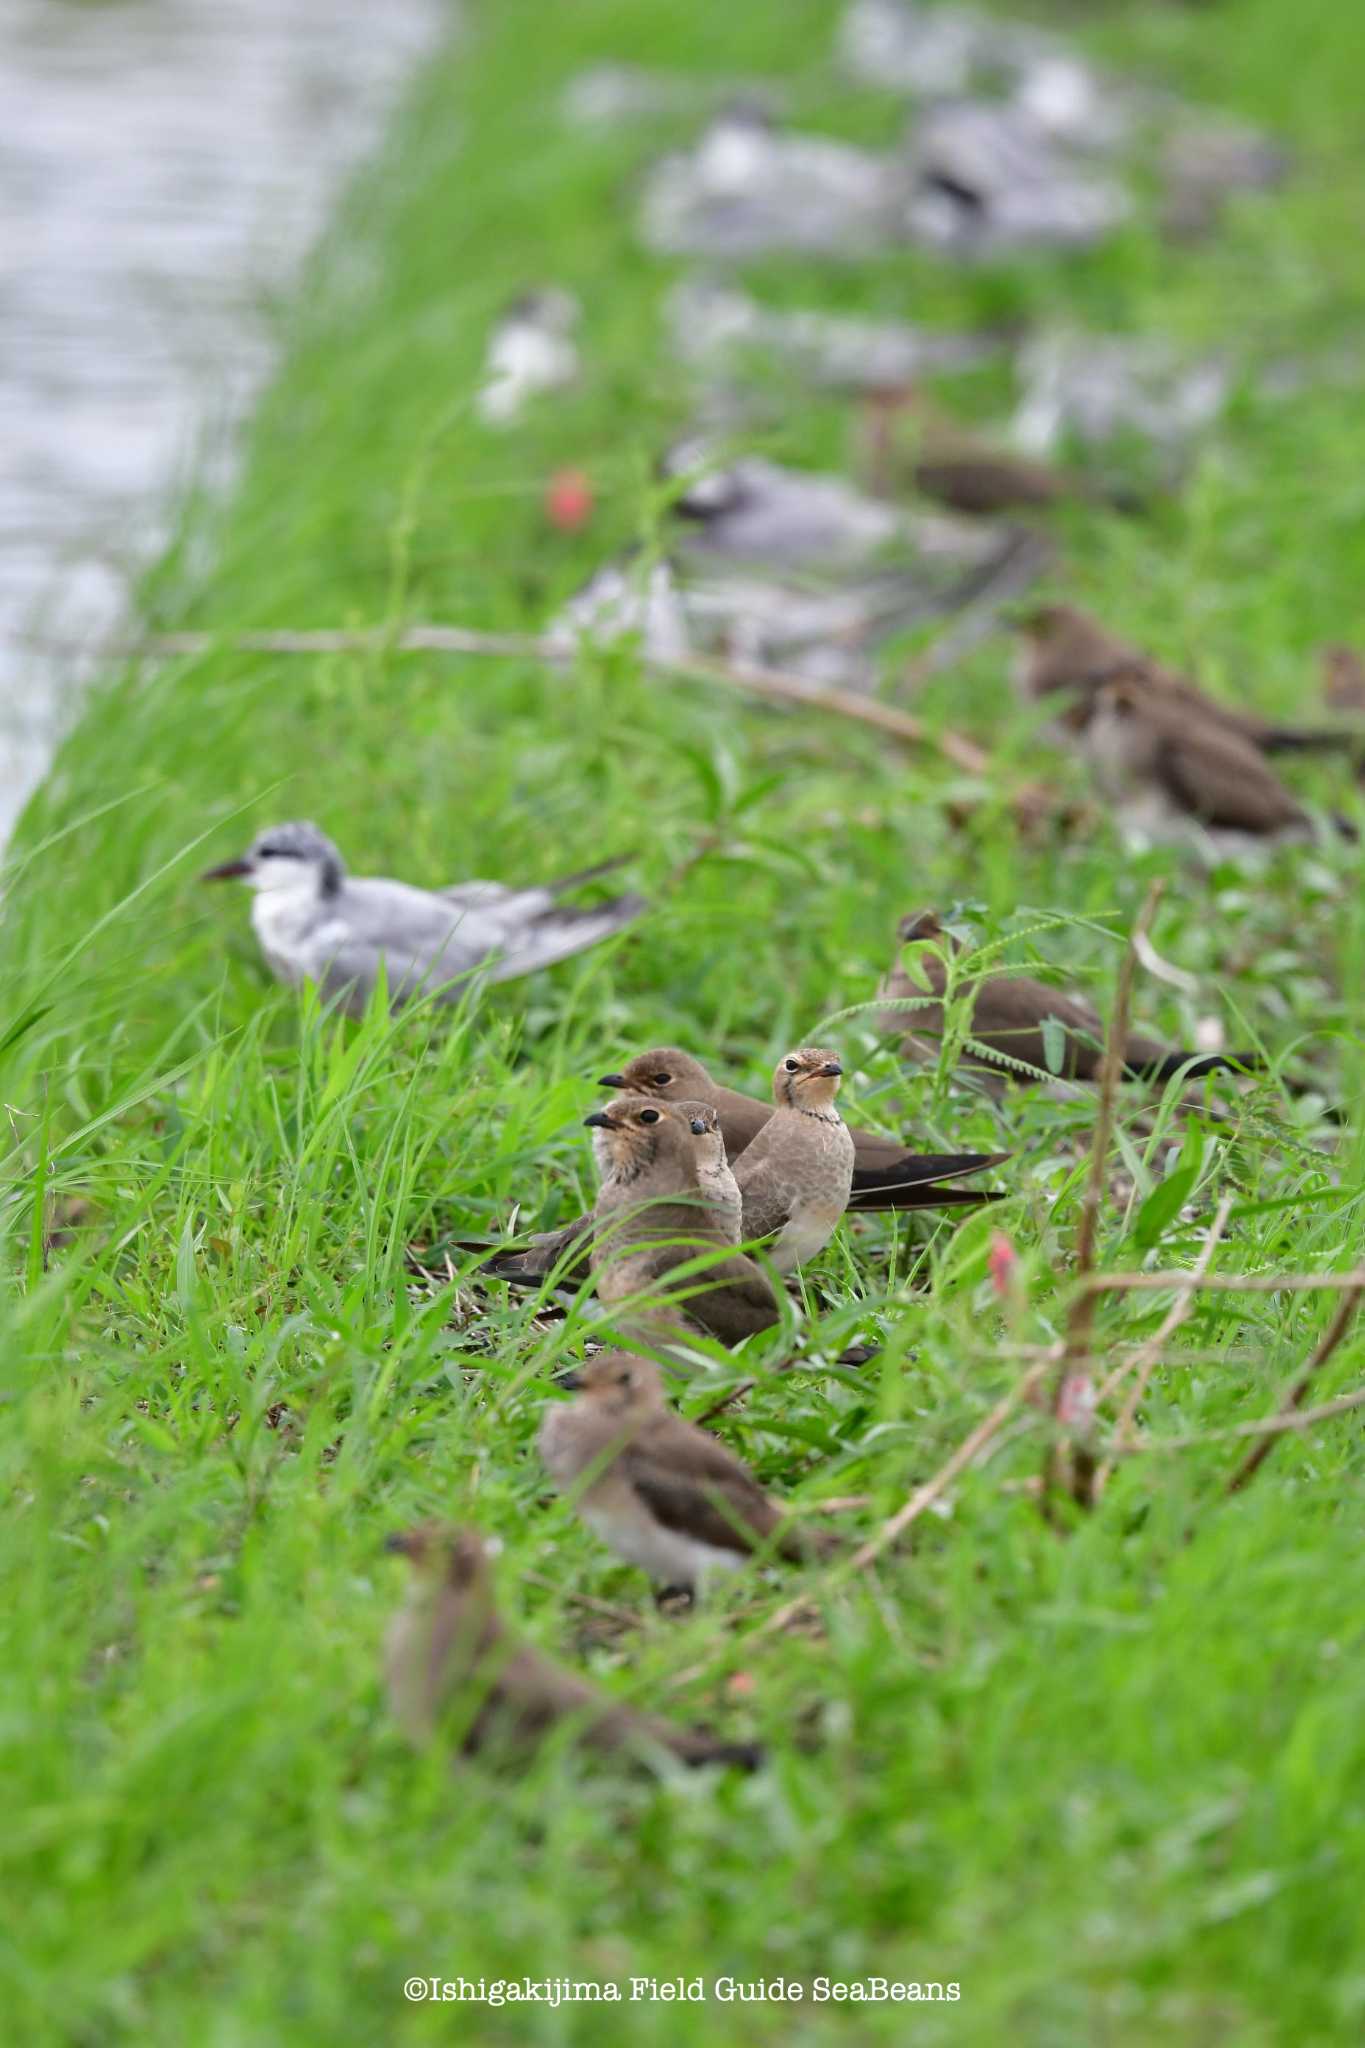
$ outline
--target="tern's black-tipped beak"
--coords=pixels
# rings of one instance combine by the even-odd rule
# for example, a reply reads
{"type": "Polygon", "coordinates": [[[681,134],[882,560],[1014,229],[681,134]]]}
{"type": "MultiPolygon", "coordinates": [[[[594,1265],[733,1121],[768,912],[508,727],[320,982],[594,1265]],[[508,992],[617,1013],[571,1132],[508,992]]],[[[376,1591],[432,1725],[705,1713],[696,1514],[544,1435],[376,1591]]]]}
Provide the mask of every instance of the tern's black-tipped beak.
{"type": "Polygon", "coordinates": [[[819,1071],[822,1076],[829,1077],[840,1077],[843,1073],[842,1065],[836,1061],[827,1061],[819,1071]]]}
{"type": "Polygon", "coordinates": [[[577,1370],[569,1369],[554,1376],[554,1383],[559,1387],[569,1391],[576,1391],[581,1389],[583,1385],[583,1380],[581,1375],[577,1370]]]}
{"type": "Polygon", "coordinates": [[[609,1129],[614,1131],[622,1126],[605,1111],[596,1111],[589,1115],[584,1120],[585,1127],[609,1129]]]}
{"type": "Polygon", "coordinates": [[[622,1088],[626,1085],[624,1075],[617,1073],[598,1076],[598,1085],[605,1087],[622,1088]]]}
{"type": "Polygon", "coordinates": [[[203,872],[199,878],[202,882],[210,882],[241,878],[252,872],[252,864],[248,861],[240,858],[220,864],[203,872]]]}

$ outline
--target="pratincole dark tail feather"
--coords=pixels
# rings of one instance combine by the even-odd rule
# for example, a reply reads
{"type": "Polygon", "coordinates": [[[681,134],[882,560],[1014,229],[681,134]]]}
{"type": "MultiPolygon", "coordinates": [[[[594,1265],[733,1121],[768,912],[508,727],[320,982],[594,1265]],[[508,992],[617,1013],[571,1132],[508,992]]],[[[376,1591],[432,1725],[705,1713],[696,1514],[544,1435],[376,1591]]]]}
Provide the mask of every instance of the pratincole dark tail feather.
{"type": "Polygon", "coordinates": [[[881,1167],[855,1168],[849,1208],[861,1211],[882,1211],[972,1206],[1002,1198],[1004,1191],[969,1189],[951,1184],[958,1179],[1005,1164],[1010,1154],[977,1154],[907,1155],[904,1161],[881,1167]]]}
{"type": "Polygon", "coordinates": [[[930,1183],[907,1186],[854,1191],[848,1206],[850,1211],[861,1213],[882,1213],[975,1207],[1006,1199],[1009,1191],[1000,1189],[969,1189],[941,1183],[930,1183]]]}
{"type": "Polygon", "coordinates": [[[551,894],[559,896],[617,870],[628,864],[636,855],[631,852],[627,852],[612,857],[544,885],[551,894]]]}
{"type": "Polygon", "coordinates": [[[1262,734],[1259,739],[1260,750],[1268,754],[1313,752],[1318,753],[1346,752],[1359,763],[1365,741],[1360,733],[1327,728],[1309,729],[1286,727],[1274,727],[1262,734]]]}
{"type": "Polygon", "coordinates": [[[1011,1156],[1007,1151],[988,1154],[966,1153],[906,1153],[900,1158],[877,1166],[855,1167],[853,1181],[854,1190],[882,1187],[909,1186],[922,1182],[950,1181],[1003,1165],[1011,1156]]]}
{"type": "Polygon", "coordinates": [[[1199,1055],[1177,1050],[1155,1061],[1125,1061],[1124,1072],[1129,1079],[1165,1083],[1175,1078],[1196,1079],[1215,1073],[1259,1073],[1265,1071],[1266,1061],[1259,1053],[1247,1051],[1199,1055]]]}
{"type": "Polygon", "coordinates": [[[752,1773],[763,1767],[766,1757],[762,1744],[748,1743],[711,1742],[698,1745],[687,1752],[683,1760],[693,1767],[711,1764],[733,1767],[752,1773]]]}

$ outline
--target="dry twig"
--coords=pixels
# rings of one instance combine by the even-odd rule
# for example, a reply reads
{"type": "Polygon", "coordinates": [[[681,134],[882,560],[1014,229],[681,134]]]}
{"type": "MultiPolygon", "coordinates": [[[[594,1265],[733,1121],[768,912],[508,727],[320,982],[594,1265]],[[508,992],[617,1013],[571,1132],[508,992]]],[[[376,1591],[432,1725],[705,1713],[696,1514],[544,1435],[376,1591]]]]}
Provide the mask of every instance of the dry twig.
{"type": "MultiPolygon", "coordinates": [[[[560,642],[537,636],[487,632],[451,626],[422,624],[405,627],[349,630],[337,629],[259,631],[220,636],[194,632],[159,634],[121,650],[131,656],[200,656],[219,649],[289,655],[341,653],[425,652],[563,662],[566,650],[560,642]]],[[[907,744],[934,748],[970,775],[985,773],[990,759],[979,746],[949,729],[935,731],[909,714],[877,700],[838,689],[813,687],[800,677],[764,665],[699,656],[665,659],[641,648],[638,659],[646,670],[713,682],[771,702],[829,713],[864,724],[907,744]]]]}
{"type": "Polygon", "coordinates": [[[1190,1314],[1199,1279],[1207,1270],[1225,1228],[1235,1197],[1224,1196],[1185,1287],[1179,1290],[1157,1330],[1136,1352],[1115,1368],[1100,1390],[1099,1399],[1106,1399],[1122,1377],[1132,1371],[1136,1376],[1119,1418],[1113,1443],[1095,1476],[1095,1494],[1097,1499],[1111,1475],[1114,1457],[1122,1453],[1137,1412],[1168,1339],[1190,1314]]]}
{"type": "MultiPolygon", "coordinates": [[[[935,1472],[847,1561],[827,1572],[819,1584],[828,1589],[868,1567],[941,1497],[954,1480],[974,1462],[1046,1373],[1047,1362],[1039,1362],[1026,1372],[935,1472]]],[[[815,1608],[815,1597],[812,1589],[779,1607],[754,1633],[755,1637],[779,1632],[815,1608]]]]}
{"type": "Polygon", "coordinates": [[[1271,1417],[1211,1431],[1167,1438],[1151,1437],[1131,1442],[1125,1446],[1125,1455],[1182,1450],[1237,1439],[1258,1438],[1270,1445],[1282,1435],[1306,1430],[1320,1422],[1365,1406],[1365,1388],[1360,1388],[1309,1409],[1284,1410],[1271,1417]]]}
{"type": "Polygon", "coordinates": [[[532,1570],[522,1570],[519,1575],[522,1582],[554,1595],[559,1599],[620,1626],[638,1629],[641,1625],[641,1618],[639,1614],[595,1597],[563,1586],[532,1570]]]}
{"type": "Polygon", "coordinates": [[[1091,1274],[1081,1284],[1092,1292],[1160,1291],[1188,1289],[1193,1292],[1251,1292],[1260,1293],[1365,1290],[1365,1267],[1326,1274],[1242,1274],[1208,1273],[1196,1278],[1188,1268],[1145,1273],[1121,1272],[1091,1274]]]}
{"type": "MultiPolygon", "coordinates": [[[[1277,1416],[1270,1421],[1290,1427],[1288,1419],[1300,1410],[1309,1385],[1346,1336],[1365,1291],[1365,1281],[1342,1294],[1330,1323],[1307,1361],[1284,1395],[1277,1416]]],[[[1262,1439],[1237,1467],[1228,1482],[1228,1493],[1244,1489],[1269,1454],[1279,1431],[1262,1426],[1262,1439]]],[[[1312,1416],[1333,1412],[1333,1403],[1307,1413],[1312,1416]]],[[[1353,1397],[1344,1397],[1346,1407],[1356,1405],[1353,1397]]]]}

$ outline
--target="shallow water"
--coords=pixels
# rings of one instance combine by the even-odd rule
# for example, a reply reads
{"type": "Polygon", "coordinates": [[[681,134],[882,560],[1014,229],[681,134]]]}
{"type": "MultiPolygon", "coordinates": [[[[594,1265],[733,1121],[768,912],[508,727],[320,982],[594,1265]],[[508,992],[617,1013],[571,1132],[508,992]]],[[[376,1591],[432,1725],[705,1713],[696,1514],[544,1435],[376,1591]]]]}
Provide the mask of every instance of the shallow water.
{"type": "Polygon", "coordinates": [[[445,0],[0,0],[0,773],[0,838],[6,834],[42,767],[98,645],[122,617],[131,580],[164,544],[178,486],[230,470],[232,437],[270,365],[270,306],[288,287],[349,170],[374,147],[398,93],[452,14],[445,0]]]}

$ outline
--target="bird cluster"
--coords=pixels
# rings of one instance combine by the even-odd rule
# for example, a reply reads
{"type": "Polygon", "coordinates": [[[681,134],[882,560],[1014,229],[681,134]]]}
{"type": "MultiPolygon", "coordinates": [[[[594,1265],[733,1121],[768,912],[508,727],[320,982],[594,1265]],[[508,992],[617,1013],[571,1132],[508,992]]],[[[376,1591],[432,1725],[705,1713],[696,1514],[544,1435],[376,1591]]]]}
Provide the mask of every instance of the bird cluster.
{"type": "MultiPolygon", "coordinates": [[[[778,1060],[769,1104],[724,1085],[686,1050],[651,1048],[600,1079],[610,1097],[586,1117],[599,1181],[592,1212],[519,1242],[473,1245],[482,1279],[549,1295],[595,1292],[609,1341],[560,1377],[537,1436],[546,1475],[603,1544],[653,1582],[661,1601],[695,1600],[712,1577],[755,1560],[809,1564],[832,1546],[770,1495],[729,1446],[674,1405],[703,1345],[733,1347],[799,1317],[787,1292],[850,1211],[964,1210],[999,1198],[973,1182],[1008,1154],[925,1154],[842,1120],[838,1051],[810,1045],[778,1060]]],[[[870,689],[889,636],[977,601],[983,588],[1022,590],[1052,559],[1032,531],[981,522],[1074,499],[1132,510],[1127,487],[1043,460],[1066,424],[1084,444],[1136,419],[1154,439],[1218,408],[1224,394],[1114,342],[1020,363],[1026,402],[1013,449],[980,442],[937,414],[918,386],[925,373],[991,358],[1002,340],[764,308],[730,281],[683,279],[670,300],[675,346],[691,367],[733,369],[756,351],[865,404],[869,493],[689,434],[661,459],[672,522],[668,554],[604,564],[548,629],[551,658],[626,631],[666,665],[701,647],[849,689],[870,689]],[[903,482],[944,510],[909,511],[892,494],[903,482]],[[1175,385],[1157,406],[1152,378],[1175,385]]],[[[840,47],[852,75],[929,98],[908,151],[884,159],[818,138],[783,134],[752,106],[723,108],[694,151],[665,158],[644,188],[643,231],[651,247],[712,258],[786,247],[826,254],[912,241],[962,257],[1009,247],[1087,247],[1129,213],[1112,161],[1142,124],[1142,105],[1047,37],[907,0],[852,0],[840,47]],[[1003,100],[956,99],[1005,79],[1003,100]]],[[[1346,818],[1315,818],[1276,773],[1276,757],[1358,745],[1350,729],[1281,727],[1220,700],[1069,605],[1046,604],[1018,615],[1020,694],[1079,753],[1130,842],[1191,842],[1203,853],[1355,833],[1346,818]]],[[[358,1016],[373,1002],[464,1004],[483,986],[548,967],[621,932],[648,908],[631,892],[578,908],[565,900],[619,865],[609,861],[545,887],[471,881],[438,891],[349,874],[335,845],[312,824],[268,828],[242,856],[209,872],[251,885],[255,931],[272,973],[358,1016]]],[[[508,1633],[496,1610],[487,1546],[476,1530],[429,1527],[391,1539],[413,1567],[409,1598],[390,1635],[387,1678],[395,1718],[418,1741],[453,1727],[461,1749],[527,1748],[560,1728],[592,1749],[664,1749],[685,1763],[757,1764],[758,1750],[633,1711],[508,1633]]],[[[907,1059],[954,1058],[995,1092],[1024,1076],[1075,1089],[1100,1080],[1106,1029],[1092,1003],[1025,975],[983,969],[933,909],[904,916],[876,1004],[907,1059]]],[[[578,302],[551,286],[516,300],[494,334],[476,407],[486,426],[508,428],[534,396],[563,389],[579,374],[578,302]]],[[[1131,1031],[1117,1051],[1125,1078],[1163,1086],[1260,1066],[1254,1052],[1199,1054],[1131,1031]]],[[[1231,190],[1272,184],[1284,167],[1265,139],[1202,126],[1220,147],[1193,177],[1201,210],[1231,190]]],[[[695,103],[695,82],[627,76],[579,93],[580,111],[644,93],[649,106],[695,103]]],[[[1329,701],[1339,711],[1365,710],[1365,683],[1348,650],[1332,652],[1329,701]]],[[[581,492],[558,515],[572,529],[591,511],[581,492]]]]}
{"type": "MultiPolygon", "coordinates": [[[[1190,842],[1226,852],[1316,836],[1327,825],[1340,836],[1354,840],[1357,828],[1342,815],[1316,820],[1276,773],[1270,757],[1309,752],[1341,752],[1360,760],[1360,734],[1341,727],[1304,728],[1281,725],[1212,696],[1192,680],[1113,636],[1101,623],[1072,606],[1047,604],[1026,615],[1020,626],[1026,649],[1017,674],[1025,697],[1034,704],[1057,705],[1058,736],[1076,742],[1091,770],[1099,793],[1112,805],[1121,830],[1132,843],[1190,842]]],[[[1336,649],[1329,674],[1340,670],[1349,650],[1336,649]]]]}
{"type": "MultiPolygon", "coordinates": [[[[786,1280],[825,1249],[846,1212],[972,1208],[1000,1192],[964,1185],[1009,1155],[920,1153],[881,1133],[848,1127],[837,1106],[843,1064],[830,1047],[800,1047],[777,1061],[770,1105],[716,1081],[700,1060],[678,1048],[651,1048],[599,1079],[611,1098],[586,1117],[600,1184],[592,1212],[519,1243],[478,1247],[483,1275],[517,1288],[595,1290],[615,1340],[560,1378],[537,1437],[546,1475],[603,1543],[651,1578],[661,1601],[693,1600],[709,1577],[755,1558],[806,1562],[827,1552],[830,1540],[801,1527],[718,1436],[682,1416],[669,1397],[693,1364],[697,1341],[733,1347],[783,1321],[786,1280]]],[[[551,887],[518,889],[479,881],[432,893],[393,880],[349,877],[336,847],[311,824],[266,829],[242,857],[210,870],[206,879],[240,878],[254,889],[253,921],[269,966],[285,983],[313,982],[339,1010],[359,1015],[379,991],[395,1011],[419,999],[445,1004],[467,999],[472,985],[531,972],[618,932],[647,906],[625,894],[595,909],[565,909],[560,896],[606,871],[600,866],[551,887]]],[[[394,1539],[414,1567],[411,1596],[391,1631],[388,1680],[396,1718],[418,1737],[464,1705],[463,1748],[525,1744],[564,1722],[589,1746],[664,1747],[686,1762],[755,1763],[757,1751],[633,1712],[507,1634],[497,1616],[485,1547],[476,1531],[428,1528],[394,1539]]],[[[1099,1079],[1105,1028],[1091,1003],[1026,975],[980,971],[932,910],[901,919],[895,959],[877,994],[889,1030],[910,1024],[901,1048],[908,1058],[936,1058],[952,1025],[961,1064],[996,1088],[1029,1073],[1076,1085],[1099,1079]]],[[[1116,663],[1166,712],[1183,747],[1197,751],[1219,738],[1255,752],[1313,744],[1317,736],[1254,724],[1123,649],[1117,656],[1081,615],[1056,609],[1031,621],[1030,691],[1065,696],[1064,722],[1106,696],[1116,663]]],[[[1120,1051],[1124,1076],[1156,1084],[1257,1067],[1255,1053],[1196,1054],[1130,1031],[1120,1051]]],[[[855,1345],[836,1362],[858,1366],[871,1354],[855,1345]]]]}
{"type": "MultiPolygon", "coordinates": [[[[842,1064],[829,1048],[796,1049],[776,1064],[771,1108],[715,1082],[699,1061],[676,1048],[644,1052],[600,1084],[617,1092],[588,1118],[600,1183],[592,1213],[489,1260],[485,1270],[515,1285],[593,1284],[603,1305],[616,1315],[617,1340],[557,1381],[573,1399],[548,1403],[537,1442],[546,1473],[603,1543],[654,1580],[661,1600],[694,1597],[709,1576],[762,1556],[802,1562],[827,1552],[829,1540],[800,1528],[730,1449],[671,1405],[664,1377],[686,1371],[690,1343],[699,1337],[732,1346],[779,1323],[781,1280],[823,1250],[849,1207],[884,1210],[970,1204],[992,1198],[955,1185],[1001,1155],[917,1155],[879,1134],[849,1130],[836,1107],[842,1064]]],[[[525,1646],[509,1651],[493,1612],[485,1555],[475,1531],[423,1531],[395,1540],[418,1569],[412,1595],[390,1638],[389,1673],[396,1713],[414,1735],[430,1733],[453,1688],[482,1673],[477,1713],[464,1731],[465,1744],[529,1737],[568,1715],[587,1744],[660,1743],[686,1762],[756,1763],[758,1751],[628,1713],[525,1646]]]]}

